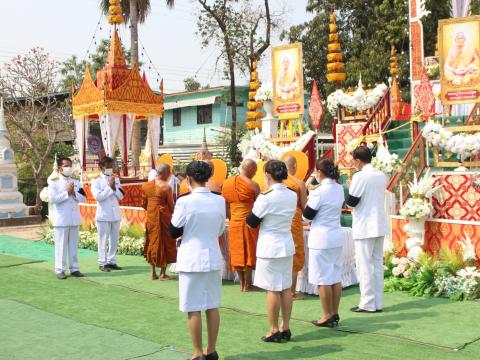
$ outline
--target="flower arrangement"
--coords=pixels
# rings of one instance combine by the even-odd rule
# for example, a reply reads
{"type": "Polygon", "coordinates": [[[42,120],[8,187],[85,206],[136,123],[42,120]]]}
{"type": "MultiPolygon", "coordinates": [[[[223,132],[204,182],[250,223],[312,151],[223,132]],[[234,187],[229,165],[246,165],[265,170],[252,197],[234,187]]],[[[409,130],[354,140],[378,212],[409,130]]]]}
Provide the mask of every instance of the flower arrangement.
{"type": "MultiPolygon", "coordinates": [[[[125,255],[135,255],[139,256],[143,255],[144,245],[144,240],[143,229],[137,225],[131,224],[130,225],[122,224],[120,231],[120,235],[117,250],[118,254],[125,255]]],[[[81,230],[79,233],[79,238],[78,247],[82,249],[87,249],[97,251],[98,245],[98,234],[96,229],[94,226],[87,230],[81,230]]],[[[49,228],[43,235],[42,241],[48,244],[54,244],[54,239],[53,228],[49,228]]]]}
{"type": "Polygon", "coordinates": [[[238,147],[242,154],[242,159],[251,159],[258,160],[262,159],[266,160],[275,159],[280,159],[285,152],[292,150],[302,150],[306,141],[314,132],[310,131],[300,137],[295,143],[291,143],[290,145],[281,147],[271,142],[267,139],[265,134],[255,130],[254,134],[245,134],[240,141],[238,147]]]}
{"type": "Polygon", "coordinates": [[[437,296],[447,297],[454,300],[474,300],[480,298],[480,272],[474,267],[467,267],[458,271],[456,275],[453,275],[448,273],[442,274],[437,278],[435,280],[435,285],[437,288],[437,296]]]}
{"type": "Polygon", "coordinates": [[[460,133],[454,135],[453,133],[447,130],[440,124],[430,121],[429,121],[422,131],[422,135],[431,146],[436,146],[442,148],[447,151],[447,155],[456,154],[461,161],[465,161],[467,159],[480,153],[480,132],[474,134],[460,133]]]}
{"type": "Polygon", "coordinates": [[[424,253],[419,257],[418,261],[412,261],[404,257],[400,258],[396,257],[392,252],[385,255],[385,291],[405,291],[414,296],[432,296],[448,298],[459,301],[480,299],[480,272],[475,266],[471,266],[472,261],[464,261],[465,254],[452,249],[442,248],[436,259],[428,254],[424,253]]]}
{"type": "Polygon", "coordinates": [[[327,107],[331,114],[335,115],[339,105],[352,112],[361,111],[365,111],[374,107],[375,107],[388,90],[388,86],[382,83],[378,85],[371,91],[367,93],[364,92],[360,80],[359,86],[355,94],[353,95],[346,94],[343,90],[339,89],[334,92],[327,97],[327,107]]]}
{"type": "Polygon", "coordinates": [[[255,97],[255,101],[263,102],[267,101],[271,101],[273,98],[273,89],[271,84],[269,83],[263,83],[257,91],[255,97]]]}
{"type": "Polygon", "coordinates": [[[409,198],[401,208],[400,210],[400,214],[405,217],[409,217],[413,218],[418,219],[429,216],[433,208],[429,202],[424,199],[418,198],[409,198]]]}
{"type": "Polygon", "coordinates": [[[403,169],[403,163],[399,159],[397,154],[391,154],[388,149],[388,145],[384,144],[383,137],[379,136],[378,142],[378,146],[377,150],[376,155],[372,160],[372,165],[379,170],[386,174],[390,174],[399,170],[403,169]]]}
{"type": "Polygon", "coordinates": [[[416,173],[414,173],[414,183],[410,182],[408,186],[412,197],[407,200],[400,210],[400,215],[407,217],[412,217],[418,219],[428,216],[433,209],[428,199],[438,190],[442,187],[442,185],[434,186],[436,179],[429,176],[429,169],[426,173],[418,182],[417,180],[416,173]]]}

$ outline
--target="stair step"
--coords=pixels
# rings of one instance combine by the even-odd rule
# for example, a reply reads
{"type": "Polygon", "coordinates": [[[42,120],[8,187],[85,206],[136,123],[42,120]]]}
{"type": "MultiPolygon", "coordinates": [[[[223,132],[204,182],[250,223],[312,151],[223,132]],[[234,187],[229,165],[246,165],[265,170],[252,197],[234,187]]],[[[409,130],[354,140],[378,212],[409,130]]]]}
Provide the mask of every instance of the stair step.
{"type": "Polygon", "coordinates": [[[401,139],[392,139],[387,141],[388,147],[390,151],[393,151],[397,149],[406,148],[410,148],[412,144],[411,139],[409,138],[405,138],[401,139]]]}
{"type": "Polygon", "coordinates": [[[341,215],[341,226],[344,227],[352,227],[352,215],[347,213],[345,213],[341,215]]]}

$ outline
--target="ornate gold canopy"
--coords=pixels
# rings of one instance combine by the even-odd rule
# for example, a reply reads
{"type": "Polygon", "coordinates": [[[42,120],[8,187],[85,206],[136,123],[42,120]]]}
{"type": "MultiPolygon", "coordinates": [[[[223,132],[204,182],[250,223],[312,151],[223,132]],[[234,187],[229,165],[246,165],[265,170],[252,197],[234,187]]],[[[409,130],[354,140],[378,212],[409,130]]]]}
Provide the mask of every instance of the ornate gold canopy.
{"type": "Polygon", "coordinates": [[[138,66],[134,65],[131,69],[127,66],[123,52],[121,42],[116,29],[114,27],[106,66],[97,72],[96,83],[92,79],[88,64],[86,68],[84,80],[79,90],[73,95],[72,104],[74,118],[80,118],[109,113],[126,114],[133,114],[138,116],[163,115],[163,96],[155,94],[151,89],[146,81],[140,76],[138,66]]]}

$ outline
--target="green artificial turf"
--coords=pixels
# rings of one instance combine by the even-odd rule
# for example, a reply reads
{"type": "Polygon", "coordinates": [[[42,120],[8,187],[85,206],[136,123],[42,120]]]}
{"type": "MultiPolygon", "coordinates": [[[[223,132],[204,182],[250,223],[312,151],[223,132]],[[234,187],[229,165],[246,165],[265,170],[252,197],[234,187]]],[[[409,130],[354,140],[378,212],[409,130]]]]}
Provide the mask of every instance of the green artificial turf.
{"type": "MultiPolygon", "coordinates": [[[[348,308],[355,305],[358,300],[358,290],[354,288],[345,291],[341,310],[342,322],[338,330],[319,329],[309,324],[309,320],[319,317],[321,311],[317,297],[308,296],[305,301],[294,302],[292,329],[294,341],[282,344],[264,344],[258,338],[267,331],[264,293],[240,293],[237,285],[225,281],[223,289],[222,318],[218,349],[223,359],[235,360],[246,359],[392,359],[404,358],[419,359],[475,359],[480,357],[480,331],[478,325],[480,318],[480,302],[454,302],[442,299],[429,299],[413,298],[401,293],[386,294],[386,307],[384,313],[372,315],[349,313],[348,308]]],[[[191,351],[191,343],[186,324],[186,316],[178,311],[178,283],[174,281],[150,281],[148,265],[140,257],[118,256],[118,263],[126,269],[109,273],[98,272],[95,255],[80,257],[80,269],[88,276],[83,279],[70,278],[64,281],[57,280],[53,273],[53,264],[49,262],[3,267],[15,260],[17,265],[29,260],[0,256],[0,298],[17,301],[82,324],[111,329],[155,343],[161,347],[186,352],[191,351]]],[[[9,318],[5,326],[16,327],[16,316],[9,318]]],[[[63,339],[53,340],[65,343],[63,339]]]]}
{"type": "Polygon", "coordinates": [[[133,336],[117,331],[95,326],[87,325],[16,302],[8,300],[0,300],[0,331],[2,335],[0,339],[1,359],[53,359],[58,358],[79,359],[124,359],[148,356],[152,359],[183,359],[187,356],[182,353],[175,353],[167,347],[133,336]]]}

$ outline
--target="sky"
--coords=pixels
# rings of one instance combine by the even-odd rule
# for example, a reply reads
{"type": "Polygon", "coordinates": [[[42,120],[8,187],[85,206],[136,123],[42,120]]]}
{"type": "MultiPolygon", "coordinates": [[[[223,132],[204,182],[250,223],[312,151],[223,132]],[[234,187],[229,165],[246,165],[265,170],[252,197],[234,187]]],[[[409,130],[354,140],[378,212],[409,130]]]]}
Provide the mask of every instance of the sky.
{"type": "MultiPolygon", "coordinates": [[[[110,26],[99,10],[99,0],[0,0],[0,64],[7,62],[17,54],[24,53],[33,47],[39,46],[45,49],[52,58],[62,61],[75,54],[80,59],[84,59],[89,48],[94,51],[96,42],[109,37],[110,26]]],[[[215,86],[229,84],[222,78],[223,74],[220,69],[215,72],[215,61],[219,50],[213,47],[202,49],[201,40],[196,34],[196,21],[199,7],[195,0],[176,0],[176,6],[171,10],[164,5],[164,1],[152,0],[152,11],[145,23],[139,26],[140,47],[139,53],[151,86],[158,89],[158,79],[164,78],[164,92],[169,93],[184,90],[183,79],[196,75],[197,80],[203,85],[215,86]]],[[[273,11],[284,10],[283,28],[287,30],[290,26],[302,23],[311,18],[311,14],[307,14],[305,10],[307,0],[269,0],[273,11]]],[[[260,78],[264,81],[270,81],[270,54],[268,50],[260,66],[260,78]]],[[[129,38],[128,28],[120,26],[120,36],[127,49],[129,46],[129,38]]],[[[273,36],[273,45],[282,44],[277,36],[273,36]]],[[[242,79],[240,84],[246,84],[248,80],[242,79]]]]}

